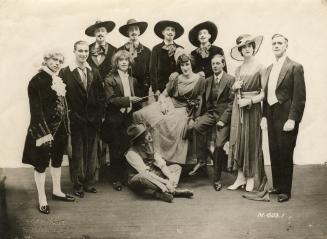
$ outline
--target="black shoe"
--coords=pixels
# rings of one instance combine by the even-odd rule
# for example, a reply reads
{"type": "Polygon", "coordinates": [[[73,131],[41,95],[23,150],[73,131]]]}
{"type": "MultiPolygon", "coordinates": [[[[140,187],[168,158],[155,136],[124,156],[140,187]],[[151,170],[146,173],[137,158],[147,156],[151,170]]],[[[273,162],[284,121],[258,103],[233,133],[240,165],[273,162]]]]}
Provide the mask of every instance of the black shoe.
{"type": "Polygon", "coordinates": [[[171,203],[173,200],[173,195],[169,193],[163,192],[155,192],[154,194],[156,198],[166,202],[171,203]]]}
{"type": "Polygon", "coordinates": [[[189,198],[193,196],[194,195],[193,191],[192,191],[188,189],[176,189],[173,195],[173,196],[180,197],[184,197],[189,198]]]}
{"type": "Polygon", "coordinates": [[[66,195],[64,197],[55,195],[56,194],[52,194],[52,199],[54,200],[61,201],[70,202],[74,202],[75,200],[76,199],[72,196],[68,194],[64,194],[66,195]]]}
{"type": "Polygon", "coordinates": [[[94,187],[88,187],[90,188],[85,188],[84,191],[90,193],[97,193],[97,189],[94,187]]]}
{"type": "Polygon", "coordinates": [[[39,205],[38,208],[39,212],[43,213],[44,214],[49,214],[50,213],[50,209],[48,205],[42,206],[39,205]]]}
{"type": "Polygon", "coordinates": [[[290,198],[290,196],[286,194],[279,194],[278,197],[278,202],[280,202],[280,203],[288,201],[290,198]]]}
{"type": "Polygon", "coordinates": [[[74,190],[74,195],[79,196],[77,197],[83,198],[84,196],[84,192],[81,190],[74,190]]]}
{"type": "Polygon", "coordinates": [[[216,181],[218,182],[214,182],[213,185],[213,186],[216,191],[220,191],[222,189],[222,185],[220,181],[216,181]]]}
{"type": "Polygon", "coordinates": [[[113,188],[117,191],[122,191],[122,183],[120,181],[116,181],[114,182],[113,183],[113,188]]]}
{"type": "Polygon", "coordinates": [[[269,194],[280,194],[281,193],[280,190],[279,190],[275,188],[271,188],[268,190],[269,194]]]}

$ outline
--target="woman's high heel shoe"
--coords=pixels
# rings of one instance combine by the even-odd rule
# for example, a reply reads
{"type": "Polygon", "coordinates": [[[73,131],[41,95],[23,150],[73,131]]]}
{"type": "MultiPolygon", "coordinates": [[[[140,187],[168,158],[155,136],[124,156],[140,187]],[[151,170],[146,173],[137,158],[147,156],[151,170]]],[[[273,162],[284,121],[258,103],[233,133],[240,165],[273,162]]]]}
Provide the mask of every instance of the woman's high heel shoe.
{"type": "Polygon", "coordinates": [[[226,188],[229,190],[233,190],[244,189],[246,184],[245,182],[237,183],[235,182],[234,184],[226,188]]]}

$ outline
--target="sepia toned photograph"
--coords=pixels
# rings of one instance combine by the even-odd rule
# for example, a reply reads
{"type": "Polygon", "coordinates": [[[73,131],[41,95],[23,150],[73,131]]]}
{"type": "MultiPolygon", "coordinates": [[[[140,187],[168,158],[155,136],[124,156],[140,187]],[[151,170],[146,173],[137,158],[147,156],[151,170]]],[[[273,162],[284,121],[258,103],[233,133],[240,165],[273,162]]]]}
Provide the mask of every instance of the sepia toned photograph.
{"type": "Polygon", "coordinates": [[[92,0],[45,0],[0,0],[0,87],[2,91],[0,105],[0,239],[69,238],[148,239],[237,238],[254,238],[277,239],[284,238],[327,239],[327,123],[327,109],[325,95],[327,89],[326,44],[327,0],[263,0],[164,0],[160,1],[140,0],[92,0]]]}

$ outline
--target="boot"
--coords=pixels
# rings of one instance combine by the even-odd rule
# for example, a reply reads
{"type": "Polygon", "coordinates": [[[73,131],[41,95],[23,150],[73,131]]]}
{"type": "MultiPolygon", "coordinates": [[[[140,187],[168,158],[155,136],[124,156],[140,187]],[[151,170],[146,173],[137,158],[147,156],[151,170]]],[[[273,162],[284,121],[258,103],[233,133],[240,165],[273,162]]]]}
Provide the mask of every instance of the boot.
{"type": "Polygon", "coordinates": [[[238,170],[238,174],[236,179],[233,185],[230,186],[226,189],[231,190],[236,190],[241,188],[244,189],[246,182],[246,180],[242,171],[240,170],[238,170]]]}

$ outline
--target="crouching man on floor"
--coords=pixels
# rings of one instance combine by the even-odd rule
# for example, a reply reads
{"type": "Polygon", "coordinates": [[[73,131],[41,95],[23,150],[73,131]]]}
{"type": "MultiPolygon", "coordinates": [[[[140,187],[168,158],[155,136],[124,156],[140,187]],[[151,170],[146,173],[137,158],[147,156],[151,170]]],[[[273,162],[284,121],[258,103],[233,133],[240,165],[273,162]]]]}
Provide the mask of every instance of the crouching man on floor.
{"type": "Polygon", "coordinates": [[[152,137],[143,124],[133,124],[127,129],[127,133],[130,138],[131,146],[125,155],[128,163],[128,184],[131,189],[135,191],[150,195],[166,202],[172,202],[174,197],[193,197],[193,192],[187,189],[181,189],[177,188],[181,172],[181,166],[174,164],[167,166],[165,162],[160,155],[154,152],[153,147],[152,137]]]}

